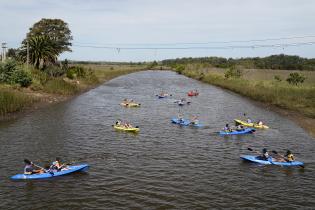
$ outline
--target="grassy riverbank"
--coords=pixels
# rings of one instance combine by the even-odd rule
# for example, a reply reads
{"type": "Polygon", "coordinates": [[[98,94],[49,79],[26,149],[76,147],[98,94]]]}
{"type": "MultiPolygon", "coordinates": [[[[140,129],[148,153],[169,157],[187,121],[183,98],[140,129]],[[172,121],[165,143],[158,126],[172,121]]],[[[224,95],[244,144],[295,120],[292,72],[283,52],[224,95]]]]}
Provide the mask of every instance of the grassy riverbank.
{"type": "Polygon", "coordinates": [[[24,88],[16,84],[0,84],[0,118],[3,119],[9,114],[16,113],[22,110],[36,106],[36,104],[47,104],[54,103],[65,100],[68,98],[90,89],[102,83],[118,76],[142,70],[147,67],[143,65],[94,65],[82,64],[76,66],[82,73],[84,70],[84,76],[78,76],[72,77],[66,74],[55,77],[50,76],[43,72],[31,68],[27,69],[24,67],[32,79],[32,83],[28,88],[24,88]]]}
{"type": "Polygon", "coordinates": [[[177,70],[177,72],[184,75],[201,81],[207,83],[221,87],[232,91],[255,100],[255,101],[262,102],[266,105],[269,105],[283,109],[277,112],[284,113],[288,116],[294,116],[294,119],[297,119],[299,124],[311,133],[311,135],[315,136],[315,71],[298,72],[306,76],[305,82],[296,86],[290,84],[285,80],[292,71],[280,70],[264,70],[248,69],[242,70],[242,76],[239,78],[225,78],[226,69],[208,67],[204,69],[201,65],[189,64],[184,66],[185,67],[177,70]],[[280,77],[281,81],[275,79],[275,76],[280,77]]]}

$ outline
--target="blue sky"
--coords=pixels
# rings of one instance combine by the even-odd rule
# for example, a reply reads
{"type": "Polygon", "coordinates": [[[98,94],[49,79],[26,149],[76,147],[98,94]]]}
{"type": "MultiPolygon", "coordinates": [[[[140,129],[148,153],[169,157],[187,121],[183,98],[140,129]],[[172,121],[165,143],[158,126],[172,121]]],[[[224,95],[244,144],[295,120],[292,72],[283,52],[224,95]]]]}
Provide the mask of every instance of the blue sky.
{"type": "Polygon", "coordinates": [[[306,57],[315,57],[314,45],[278,48],[274,47],[242,49],[238,48],[230,49],[213,49],[214,47],[254,45],[259,44],[281,44],[307,42],[315,42],[315,37],[295,39],[260,42],[232,43],[209,43],[210,42],[221,42],[239,40],[251,40],[286,37],[307,36],[315,35],[315,1],[311,0],[169,0],[56,0],[0,0],[0,16],[3,21],[0,22],[0,42],[6,41],[9,47],[18,47],[31,26],[42,18],[59,18],[68,23],[74,38],[72,52],[61,55],[60,59],[111,61],[145,61],[181,57],[219,56],[228,57],[244,57],[263,56],[282,53],[299,55],[306,57]],[[166,47],[208,46],[212,49],[182,49],[164,50],[160,49],[138,50],[118,50],[114,48],[135,47],[145,47],[156,48],[166,47]],[[89,45],[101,47],[106,46],[113,47],[114,49],[78,47],[89,45]],[[208,43],[196,45],[184,45],[179,43],[208,43]]]}

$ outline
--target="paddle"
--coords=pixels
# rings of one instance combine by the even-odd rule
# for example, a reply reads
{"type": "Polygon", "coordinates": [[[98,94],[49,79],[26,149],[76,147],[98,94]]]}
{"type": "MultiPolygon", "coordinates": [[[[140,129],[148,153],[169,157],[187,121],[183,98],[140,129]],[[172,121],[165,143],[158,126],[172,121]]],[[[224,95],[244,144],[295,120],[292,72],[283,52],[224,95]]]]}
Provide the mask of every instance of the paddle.
{"type": "Polygon", "coordinates": [[[33,165],[38,168],[39,168],[45,172],[46,173],[50,173],[53,177],[54,175],[54,173],[48,170],[47,170],[44,168],[35,164],[32,162],[32,166],[33,165]]]}
{"type": "MultiPolygon", "coordinates": [[[[279,156],[285,160],[286,162],[290,162],[286,157],[278,153],[277,151],[273,150],[272,149],[272,153],[273,153],[279,156]]],[[[301,168],[305,168],[304,167],[303,165],[297,165],[300,166],[301,168]]]]}
{"type": "MultiPolygon", "coordinates": [[[[250,148],[247,148],[248,150],[256,153],[260,155],[261,157],[261,153],[257,151],[250,148]]],[[[272,164],[274,164],[272,160],[272,158],[270,155],[267,160],[264,161],[268,161],[272,164]]]]}
{"type": "Polygon", "coordinates": [[[254,152],[258,154],[262,154],[261,153],[257,151],[252,149],[253,148],[247,148],[248,150],[254,152]]]}

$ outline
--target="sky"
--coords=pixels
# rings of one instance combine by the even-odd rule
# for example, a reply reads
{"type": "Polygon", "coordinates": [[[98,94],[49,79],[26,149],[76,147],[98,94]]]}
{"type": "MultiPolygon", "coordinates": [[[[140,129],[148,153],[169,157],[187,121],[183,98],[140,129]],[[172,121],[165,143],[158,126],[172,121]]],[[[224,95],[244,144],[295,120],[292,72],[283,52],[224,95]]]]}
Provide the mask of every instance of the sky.
{"type": "Polygon", "coordinates": [[[264,56],[281,53],[315,58],[315,44],[287,46],[296,43],[315,43],[315,0],[309,0],[53,0],[0,0],[0,42],[7,42],[8,47],[17,48],[25,37],[30,27],[42,18],[56,18],[61,19],[68,23],[73,36],[72,47],[72,52],[63,53],[59,59],[94,61],[147,61],[167,59],[181,57],[198,57],[211,56],[234,57],[234,58],[264,56]],[[264,40],[266,39],[277,39],[279,40],[256,41],[249,40],[264,40]],[[254,47],[258,45],[268,45],[265,47],[254,47]]]}

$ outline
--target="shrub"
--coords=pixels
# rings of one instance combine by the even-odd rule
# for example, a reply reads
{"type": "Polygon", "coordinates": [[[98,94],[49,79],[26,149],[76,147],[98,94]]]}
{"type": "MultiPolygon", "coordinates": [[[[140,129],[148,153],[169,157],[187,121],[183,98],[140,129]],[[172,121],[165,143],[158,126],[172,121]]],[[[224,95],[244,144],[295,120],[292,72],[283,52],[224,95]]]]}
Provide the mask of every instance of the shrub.
{"type": "Polygon", "coordinates": [[[290,73],[288,78],[286,80],[289,84],[298,85],[299,83],[303,83],[305,81],[306,77],[303,75],[296,72],[292,73],[290,73]]]}
{"type": "Polygon", "coordinates": [[[9,83],[11,83],[11,76],[13,73],[17,68],[17,62],[13,60],[9,60],[9,61],[3,64],[0,64],[0,82],[9,83]]]}
{"type": "Polygon", "coordinates": [[[76,74],[74,69],[68,69],[66,74],[67,78],[72,79],[76,78],[77,75],[76,74]]]}
{"type": "Polygon", "coordinates": [[[198,80],[200,80],[200,81],[204,79],[205,75],[202,71],[199,75],[198,80]]]}
{"type": "Polygon", "coordinates": [[[240,78],[242,75],[242,70],[238,68],[233,67],[231,68],[230,68],[226,71],[224,75],[226,79],[227,77],[227,79],[230,78],[240,78]]]}
{"type": "Polygon", "coordinates": [[[64,75],[66,72],[66,70],[57,66],[53,65],[46,67],[44,70],[45,73],[52,77],[58,77],[64,75]]]}
{"type": "Polygon", "coordinates": [[[279,75],[275,75],[274,78],[277,82],[281,82],[282,80],[280,76],[279,75]]]}
{"type": "Polygon", "coordinates": [[[185,67],[181,65],[175,67],[175,71],[179,74],[183,74],[182,73],[185,69],[185,67]]]}
{"type": "Polygon", "coordinates": [[[11,84],[19,84],[23,87],[27,87],[32,83],[32,79],[30,74],[27,72],[23,70],[21,66],[19,66],[17,62],[13,60],[10,60],[4,64],[0,64],[0,82],[11,84]]]}
{"type": "Polygon", "coordinates": [[[27,72],[21,69],[17,69],[19,70],[16,70],[12,73],[11,78],[12,79],[10,79],[12,83],[16,83],[21,85],[21,87],[27,87],[31,85],[32,84],[32,80],[31,75],[27,72]]]}
{"type": "Polygon", "coordinates": [[[67,71],[67,76],[69,79],[73,79],[77,77],[80,78],[85,78],[87,75],[87,70],[85,68],[78,66],[72,66],[74,67],[70,67],[67,71]]]}

